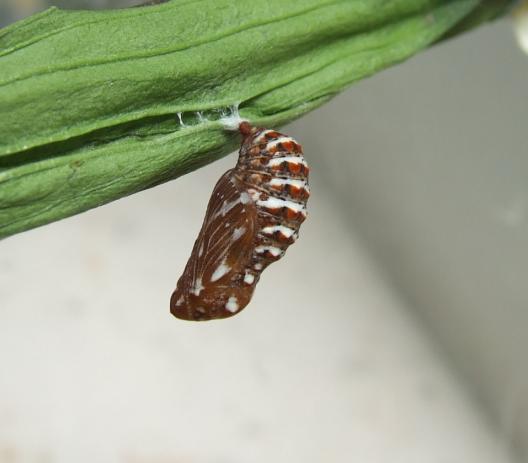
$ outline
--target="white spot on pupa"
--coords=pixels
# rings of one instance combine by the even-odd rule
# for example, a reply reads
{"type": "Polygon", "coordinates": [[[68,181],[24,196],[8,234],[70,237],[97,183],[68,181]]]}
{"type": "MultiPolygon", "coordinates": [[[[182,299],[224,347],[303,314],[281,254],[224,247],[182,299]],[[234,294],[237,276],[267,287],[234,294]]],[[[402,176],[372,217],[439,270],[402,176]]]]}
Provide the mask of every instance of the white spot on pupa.
{"type": "Polygon", "coordinates": [[[253,141],[254,144],[260,144],[260,142],[264,140],[266,135],[267,134],[273,131],[271,130],[264,130],[264,131],[260,133],[258,137],[256,137],[253,141]]]}
{"type": "Polygon", "coordinates": [[[201,257],[203,253],[203,248],[204,246],[203,242],[202,242],[199,249],[198,253],[198,257],[201,257]]]}
{"type": "Polygon", "coordinates": [[[279,157],[273,158],[268,161],[268,165],[271,167],[275,166],[280,165],[284,162],[295,164],[302,164],[307,167],[307,164],[303,157],[299,156],[283,156],[279,157]]]}
{"type": "Polygon", "coordinates": [[[270,180],[269,185],[273,187],[274,186],[291,185],[296,188],[303,189],[308,189],[308,187],[306,181],[298,179],[284,178],[274,178],[270,180]]]}
{"type": "Polygon", "coordinates": [[[237,199],[229,203],[228,204],[225,200],[220,210],[215,216],[215,217],[219,215],[225,216],[226,214],[238,204],[240,203],[240,198],[237,198],[237,199]]]}
{"type": "Polygon", "coordinates": [[[225,260],[216,268],[211,277],[211,282],[215,282],[221,278],[230,271],[231,268],[227,265],[225,264],[225,260]]]}
{"type": "Polygon", "coordinates": [[[272,255],[272,256],[277,257],[283,254],[283,251],[279,248],[272,246],[266,246],[260,245],[255,248],[255,252],[258,254],[262,254],[268,252],[272,255]]]}
{"type": "Polygon", "coordinates": [[[244,277],[244,281],[245,283],[250,285],[253,284],[255,278],[254,275],[250,274],[251,273],[246,273],[244,277]]]}
{"type": "Polygon", "coordinates": [[[260,263],[256,263],[255,262],[254,267],[257,270],[261,270],[263,269],[263,265],[260,263]]]}
{"type": "Polygon", "coordinates": [[[271,235],[278,231],[287,238],[290,238],[294,233],[296,231],[288,227],[281,225],[276,225],[274,226],[268,226],[263,228],[262,231],[264,234],[271,235]]]}
{"type": "Polygon", "coordinates": [[[234,313],[238,311],[239,309],[238,301],[236,297],[234,296],[230,296],[232,297],[229,297],[228,301],[225,305],[225,307],[229,312],[234,313]]]}
{"type": "Polygon", "coordinates": [[[266,200],[262,200],[257,201],[257,204],[262,207],[270,209],[275,209],[285,207],[292,210],[296,212],[305,212],[305,206],[302,204],[287,200],[271,196],[266,200]]]}
{"type": "Polygon", "coordinates": [[[290,141],[296,143],[291,137],[285,136],[283,136],[271,141],[266,145],[266,149],[268,149],[268,150],[274,147],[280,143],[288,142],[290,141]]]}
{"type": "Polygon", "coordinates": [[[249,189],[248,191],[250,196],[253,201],[258,201],[262,193],[254,189],[249,189]]]}
{"type": "Polygon", "coordinates": [[[242,237],[246,230],[245,227],[236,227],[233,233],[232,240],[235,241],[236,241],[242,237]]]}
{"type": "Polygon", "coordinates": [[[199,276],[196,281],[194,286],[191,290],[191,294],[192,293],[197,296],[199,296],[199,295],[203,289],[205,289],[202,283],[202,280],[199,276]]]}
{"type": "Polygon", "coordinates": [[[242,204],[246,204],[250,202],[251,198],[250,197],[246,192],[242,192],[240,195],[240,201],[242,204]]]}
{"type": "Polygon", "coordinates": [[[177,307],[178,306],[181,305],[184,301],[184,299],[183,295],[181,296],[180,296],[176,302],[177,307]]]}

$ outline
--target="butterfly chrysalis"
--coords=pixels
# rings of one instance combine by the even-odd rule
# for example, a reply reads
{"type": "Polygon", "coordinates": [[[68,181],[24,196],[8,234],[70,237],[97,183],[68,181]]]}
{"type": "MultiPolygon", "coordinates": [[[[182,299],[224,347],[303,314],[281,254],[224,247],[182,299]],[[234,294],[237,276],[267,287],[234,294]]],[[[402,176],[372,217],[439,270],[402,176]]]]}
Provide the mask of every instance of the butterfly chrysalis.
{"type": "Polygon", "coordinates": [[[171,298],[170,307],[171,313],[179,318],[187,320],[207,320],[229,317],[241,311],[249,302],[262,272],[267,266],[281,258],[290,244],[297,239],[300,226],[306,217],[306,204],[309,196],[308,177],[309,169],[303,156],[301,146],[290,137],[273,130],[252,127],[248,122],[240,122],[239,130],[243,138],[236,166],[225,173],[217,183],[210,199],[202,227],[184,271],[171,298]]]}

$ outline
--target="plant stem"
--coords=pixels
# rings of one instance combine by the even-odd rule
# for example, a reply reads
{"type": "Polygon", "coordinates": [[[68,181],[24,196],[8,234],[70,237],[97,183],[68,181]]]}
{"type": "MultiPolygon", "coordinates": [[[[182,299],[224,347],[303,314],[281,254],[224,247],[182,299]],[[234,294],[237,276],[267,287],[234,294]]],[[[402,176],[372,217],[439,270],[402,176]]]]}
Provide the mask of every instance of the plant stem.
{"type": "Polygon", "coordinates": [[[256,125],[277,127],[316,108],[354,82],[401,61],[445,37],[490,19],[513,2],[506,0],[487,2],[483,0],[251,0],[175,0],[159,5],[108,11],[64,11],[53,8],[0,30],[0,237],[4,237],[90,209],[174,178],[206,164],[234,150],[239,136],[224,129],[219,118],[234,105],[238,105],[241,115],[256,125]],[[179,112],[185,125],[179,123],[179,112]]]}

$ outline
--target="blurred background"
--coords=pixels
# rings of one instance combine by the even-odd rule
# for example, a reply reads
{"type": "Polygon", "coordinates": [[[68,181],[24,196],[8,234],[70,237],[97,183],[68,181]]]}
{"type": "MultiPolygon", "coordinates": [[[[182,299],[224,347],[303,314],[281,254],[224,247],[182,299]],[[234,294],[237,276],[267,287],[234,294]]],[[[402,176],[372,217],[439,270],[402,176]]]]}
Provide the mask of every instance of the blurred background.
{"type": "MultiPolygon", "coordinates": [[[[322,108],[282,130],[300,141],[312,167],[310,213],[297,244],[288,250],[288,256],[264,273],[249,308],[233,319],[202,324],[184,323],[168,314],[169,297],[192,249],[214,182],[236,161],[236,154],[175,181],[72,218],[7,239],[0,244],[0,463],[28,462],[221,463],[265,462],[476,463],[528,461],[528,289],[528,163],[526,135],[528,116],[528,59],[516,46],[509,18],[504,19],[429,49],[405,63],[356,84],[322,108]]],[[[125,7],[138,1],[90,1],[0,0],[0,27],[52,5],[71,8],[125,7]]]]}

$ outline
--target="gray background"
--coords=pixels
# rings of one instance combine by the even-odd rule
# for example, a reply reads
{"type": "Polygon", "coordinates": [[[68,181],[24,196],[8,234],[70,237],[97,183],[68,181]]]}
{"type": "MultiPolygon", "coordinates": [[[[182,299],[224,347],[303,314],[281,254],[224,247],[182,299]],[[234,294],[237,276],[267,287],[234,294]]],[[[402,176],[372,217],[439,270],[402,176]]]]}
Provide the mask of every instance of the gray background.
{"type": "Polygon", "coordinates": [[[528,127],[528,58],[515,46],[510,21],[504,20],[427,51],[409,62],[357,85],[299,125],[301,138],[320,154],[312,162],[343,204],[343,212],[352,227],[360,233],[370,252],[374,254],[393,283],[441,343],[442,347],[491,408],[503,431],[521,446],[528,450],[528,222],[528,151],[526,134],[528,127]],[[311,129],[318,122],[320,126],[317,139],[311,129]]]}
{"type": "MultiPolygon", "coordinates": [[[[329,265],[319,271],[331,275],[328,288],[313,274],[313,300],[332,288],[332,278],[347,277],[350,292],[370,288],[374,294],[388,292],[386,305],[395,302],[401,317],[411,316],[412,332],[422,332],[435,341],[428,348],[432,353],[420,365],[436,361],[457,373],[456,387],[470,404],[481,404],[490,419],[490,433],[496,433],[505,445],[512,443],[528,462],[528,367],[524,356],[528,348],[527,244],[528,170],[526,135],[528,116],[528,59],[515,45],[510,22],[506,19],[432,48],[409,61],[357,84],[324,107],[285,129],[301,141],[314,172],[314,191],[327,198],[310,214],[314,224],[310,232],[320,264],[329,265]],[[366,264],[381,286],[363,284],[362,265],[366,264]],[[343,231],[331,246],[328,241],[336,228],[343,231]],[[333,275],[341,265],[348,270],[342,276],[333,275]],[[363,255],[369,264],[349,262],[363,255]],[[340,253],[339,246],[361,250],[340,253]],[[326,247],[334,253],[326,258],[326,247]]],[[[34,251],[35,242],[45,243],[50,252],[41,259],[53,259],[63,238],[55,241],[60,233],[82,233],[88,224],[100,224],[100,241],[106,242],[105,227],[112,222],[119,230],[115,239],[121,243],[127,234],[127,212],[143,215],[163,201],[166,186],[96,211],[10,239],[0,245],[4,256],[1,270],[10,289],[0,293],[12,311],[34,305],[28,300],[14,295],[17,282],[26,280],[32,271],[22,264],[34,251]],[[113,207],[120,208],[109,218],[103,214],[113,207]]],[[[189,214],[196,220],[189,223],[189,237],[173,237],[182,247],[178,262],[188,252],[201,218],[204,198],[196,198],[197,205],[165,204],[182,215],[189,214]]],[[[45,1],[2,1],[0,7],[2,24],[43,8],[45,1]]],[[[369,323],[383,331],[389,341],[392,328],[398,341],[394,346],[385,345],[383,335],[378,338],[382,352],[400,349],[405,336],[393,318],[376,314],[369,323]]],[[[230,157],[207,172],[176,181],[190,192],[198,181],[208,185],[234,161],[230,157]]],[[[329,312],[343,298],[355,307],[356,296],[342,287],[325,296],[328,304],[313,304],[329,312]]],[[[464,454],[451,438],[437,439],[436,446],[452,445],[456,452],[439,461],[482,461],[482,455],[464,454]]],[[[101,284],[88,291],[80,268],[78,289],[88,301],[97,299],[101,284]]],[[[404,354],[397,365],[412,376],[415,366],[404,354]]],[[[388,461],[382,453],[376,456],[366,453],[356,455],[364,461],[388,461]]],[[[392,461],[411,461],[409,454],[392,451],[392,461]]],[[[359,361],[364,369],[375,363],[371,352],[359,361]]],[[[71,271],[58,265],[52,270],[58,280],[71,271]]],[[[79,6],[103,7],[111,2],[84,2],[79,6]]],[[[389,385],[397,368],[378,380],[389,385]]],[[[402,413],[413,414],[413,404],[402,403],[402,413]]],[[[470,440],[468,429],[453,427],[470,440]]],[[[417,450],[416,461],[430,461],[417,450]]],[[[428,446],[410,438],[408,445],[428,446]]],[[[358,303],[367,311],[372,301],[358,303]]],[[[100,246],[91,235],[90,247],[100,246]]],[[[15,340],[5,348],[18,349],[15,340]]],[[[0,463],[3,433],[0,426],[0,463]]],[[[109,242],[105,254],[114,252],[109,242]]],[[[58,315],[56,329],[63,323],[58,315]]],[[[74,2],[54,2],[63,6],[74,2]]],[[[431,436],[440,431],[430,428],[431,436]]],[[[2,314],[10,320],[10,311],[2,314]]],[[[319,375],[312,371],[307,378],[319,375]]]]}

